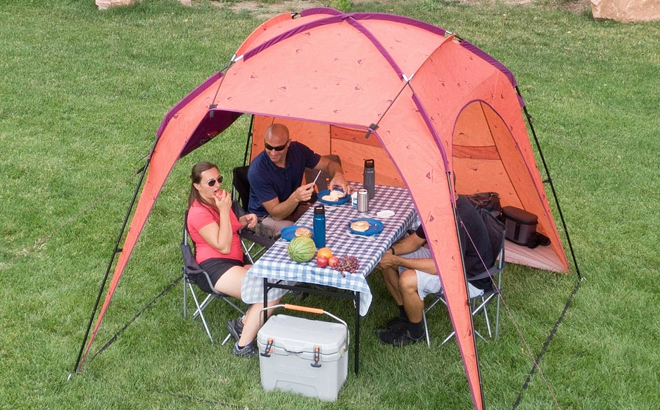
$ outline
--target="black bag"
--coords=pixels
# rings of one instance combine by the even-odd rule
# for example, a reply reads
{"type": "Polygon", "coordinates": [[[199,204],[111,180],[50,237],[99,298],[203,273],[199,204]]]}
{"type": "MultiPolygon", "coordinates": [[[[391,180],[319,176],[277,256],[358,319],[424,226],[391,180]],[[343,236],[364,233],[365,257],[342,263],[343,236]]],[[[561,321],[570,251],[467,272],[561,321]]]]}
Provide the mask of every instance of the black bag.
{"type": "Polygon", "coordinates": [[[485,224],[488,231],[489,238],[494,260],[499,253],[503,238],[505,229],[505,225],[490,212],[489,212],[484,208],[477,208],[477,211],[482,218],[485,224]]]}
{"type": "Polygon", "coordinates": [[[478,209],[483,209],[492,214],[494,217],[499,219],[501,216],[502,208],[500,203],[499,194],[495,192],[485,192],[468,195],[466,196],[474,206],[478,209]]]}
{"type": "Polygon", "coordinates": [[[487,192],[468,195],[467,197],[480,215],[487,229],[494,261],[499,253],[506,227],[503,222],[499,219],[502,210],[499,199],[499,195],[494,192],[487,192]]]}

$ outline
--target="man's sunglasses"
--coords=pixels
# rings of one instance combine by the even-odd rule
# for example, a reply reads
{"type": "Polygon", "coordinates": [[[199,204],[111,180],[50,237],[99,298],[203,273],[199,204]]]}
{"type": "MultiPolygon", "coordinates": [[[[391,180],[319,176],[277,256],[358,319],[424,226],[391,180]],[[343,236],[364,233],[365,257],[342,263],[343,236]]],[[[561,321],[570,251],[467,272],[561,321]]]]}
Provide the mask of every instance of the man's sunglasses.
{"type": "Polygon", "coordinates": [[[217,179],[213,179],[208,181],[207,183],[209,187],[213,187],[216,183],[216,180],[220,185],[223,181],[223,176],[219,176],[217,179]]]}
{"type": "Polygon", "coordinates": [[[274,147],[267,143],[265,143],[265,149],[270,151],[271,150],[277,151],[278,152],[282,151],[287,147],[288,143],[288,142],[283,145],[274,147]]]}

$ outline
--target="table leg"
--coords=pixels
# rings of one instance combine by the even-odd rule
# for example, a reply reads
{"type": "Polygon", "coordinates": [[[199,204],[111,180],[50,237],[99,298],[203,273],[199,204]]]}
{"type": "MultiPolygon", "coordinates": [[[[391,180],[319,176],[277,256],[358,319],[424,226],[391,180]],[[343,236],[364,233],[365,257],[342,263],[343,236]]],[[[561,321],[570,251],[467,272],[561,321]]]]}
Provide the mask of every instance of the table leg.
{"type": "MultiPolygon", "coordinates": [[[[263,308],[266,308],[268,305],[268,298],[267,296],[269,288],[268,285],[268,279],[264,277],[264,301],[263,308]]],[[[268,316],[268,312],[267,310],[263,310],[263,320],[262,325],[266,323],[268,316]]]]}
{"type": "Polygon", "coordinates": [[[357,376],[359,369],[359,356],[360,334],[360,293],[356,291],[355,296],[355,306],[356,310],[355,321],[355,340],[354,367],[355,373],[357,376]]]}

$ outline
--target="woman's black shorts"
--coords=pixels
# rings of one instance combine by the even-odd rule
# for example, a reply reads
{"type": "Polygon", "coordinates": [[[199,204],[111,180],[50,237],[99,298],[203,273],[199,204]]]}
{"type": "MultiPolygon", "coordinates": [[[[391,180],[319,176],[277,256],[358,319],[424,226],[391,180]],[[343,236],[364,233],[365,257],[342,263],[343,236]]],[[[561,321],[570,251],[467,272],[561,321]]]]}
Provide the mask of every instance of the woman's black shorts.
{"type": "MultiPolygon", "coordinates": [[[[205,261],[200,264],[200,268],[206,271],[209,275],[210,281],[214,287],[216,283],[224,273],[234,266],[244,266],[244,262],[235,259],[219,258],[213,258],[205,261]]],[[[204,291],[208,293],[212,293],[204,275],[197,275],[196,284],[204,291]]]]}

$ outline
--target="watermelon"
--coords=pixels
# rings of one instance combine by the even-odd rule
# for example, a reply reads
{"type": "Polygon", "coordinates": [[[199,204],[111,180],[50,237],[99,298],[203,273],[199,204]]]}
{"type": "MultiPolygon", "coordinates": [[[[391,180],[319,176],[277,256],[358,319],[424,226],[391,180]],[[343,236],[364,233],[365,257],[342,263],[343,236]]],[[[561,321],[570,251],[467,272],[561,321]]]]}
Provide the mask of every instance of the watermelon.
{"type": "Polygon", "coordinates": [[[290,242],[287,249],[290,258],[296,262],[302,263],[307,262],[313,258],[315,254],[316,250],[315,243],[311,238],[302,236],[293,238],[290,242]]]}

